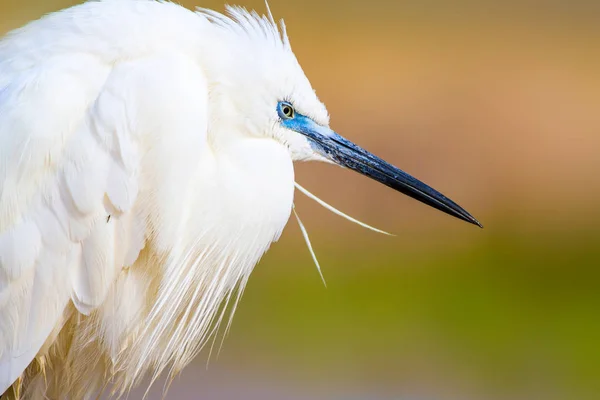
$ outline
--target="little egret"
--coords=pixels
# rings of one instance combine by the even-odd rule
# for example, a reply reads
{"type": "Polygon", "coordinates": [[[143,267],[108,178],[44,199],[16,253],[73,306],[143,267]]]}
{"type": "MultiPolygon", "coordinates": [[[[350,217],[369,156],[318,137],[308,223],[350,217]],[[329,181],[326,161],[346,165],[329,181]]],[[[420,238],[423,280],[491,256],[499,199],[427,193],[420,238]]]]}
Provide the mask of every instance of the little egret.
{"type": "Polygon", "coordinates": [[[283,23],[275,23],[269,10],[266,16],[229,6],[225,15],[206,9],[189,10],[167,1],[135,0],[104,0],[88,2],[47,16],[7,35],[0,43],[0,392],[9,397],[89,399],[105,391],[118,397],[147,377],[154,381],[163,371],[173,378],[214,337],[224,319],[228,327],[237,302],[256,263],[274,241],[278,239],[293,210],[295,184],[293,162],[313,160],[333,163],[356,171],[457,218],[480,225],[468,212],[435,190],[330,130],[329,117],[294,56],[283,23]]]}

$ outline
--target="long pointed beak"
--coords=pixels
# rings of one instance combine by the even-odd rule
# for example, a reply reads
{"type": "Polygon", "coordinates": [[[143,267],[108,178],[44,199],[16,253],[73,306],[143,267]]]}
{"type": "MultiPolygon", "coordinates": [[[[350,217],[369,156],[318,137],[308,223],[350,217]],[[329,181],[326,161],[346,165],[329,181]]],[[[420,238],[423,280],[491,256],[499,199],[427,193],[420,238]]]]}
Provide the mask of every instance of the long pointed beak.
{"type": "Polygon", "coordinates": [[[483,227],[472,215],[453,201],[431,187],[339,135],[330,129],[317,124],[310,118],[297,114],[294,119],[282,122],[285,126],[306,136],[314,149],[317,153],[339,165],[354,170],[404,194],[454,217],[478,226],[483,227]]]}

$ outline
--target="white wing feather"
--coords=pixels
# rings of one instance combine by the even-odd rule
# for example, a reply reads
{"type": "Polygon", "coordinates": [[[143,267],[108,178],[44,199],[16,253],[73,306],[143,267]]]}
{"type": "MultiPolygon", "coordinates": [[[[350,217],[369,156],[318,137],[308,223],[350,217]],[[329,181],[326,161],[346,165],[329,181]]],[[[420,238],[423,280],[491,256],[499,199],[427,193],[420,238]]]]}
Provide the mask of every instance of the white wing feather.
{"type": "Polygon", "coordinates": [[[81,296],[86,300],[93,295],[81,283],[85,274],[85,255],[91,251],[84,245],[98,234],[90,236],[105,213],[101,198],[109,177],[100,170],[109,166],[108,157],[97,156],[102,152],[86,125],[86,110],[100,90],[100,83],[109,69],[101,64],[91,64],[83,57],[73,64],[83,66],[80,70],[74,68],[62,69],[60,59],[47,62],[32,69],[15,70],[5,58],[0,59],[0,74],[6,83],[1,89],[0,106],[0,371],[0,393],[13,383],[29,364],[54,330],[60,323],[70,298],[74,297],[76,306],[81,296]],[[70,283],[71,271],[79,278],[70,283]]]}
{"type": "Polygon", "coordinates": [[[185,220],[171,213],[184,211],[162,205],[166,201],[172,205],[170,188],[181,187],[191,176],[186,170],[203,142],[206,131],[206,113],[196,111],[206,104],[206,86],[199,69],[192,72],[199,78],[190,80],[189,68],[196,68],[191,60],[172,54],[156,52],[154,57],[121,61],[81,52],[70,52],[46,60],[42,50],[33,64],[26,58],[30,37],[24,32],[0,43],[0,395],[23,373],[46,342],[51,342],[62,326],[71,302],[85,316],[102,304],[121,269],[134,263],[152,230],[159,247],[171,248],[178,227],[163,223],[171,217],[176,221],[185,220]],[[140,187],[150,180],[165,190],[151,191],[143,201],[146,209],[154,211],[154,220],[135,207],[140,187]],[[162,142],[165,132],[171,129],[174,134],[162,142]],[[149,159],[142,162],[140,146],[149,159]],[[178,154],[180,162],[173,162],[171,154],[178,154]],[[170,125],[163,120],[169,114],[170,125]]]}

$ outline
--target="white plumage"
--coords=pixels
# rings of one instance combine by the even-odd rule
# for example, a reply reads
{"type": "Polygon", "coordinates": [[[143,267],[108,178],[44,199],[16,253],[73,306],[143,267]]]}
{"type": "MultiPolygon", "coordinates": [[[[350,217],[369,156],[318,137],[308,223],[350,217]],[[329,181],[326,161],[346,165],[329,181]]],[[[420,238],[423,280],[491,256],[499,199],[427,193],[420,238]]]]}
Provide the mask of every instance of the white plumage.
{"type": "Polygon", "coordinates": [[[175,373],[186,364],[209,337],[220,305],[238,284],[244,284],[255,263],[282,230],[291,212],[294,178],[290,151],[276,138],[277,130],[259,131],[263,119],[276,118],[274,106],[260,108],[263,94],[253,89],[268,78],[289,96],[296,95],[323,120],[327,118],[288,46],[270,21],[231,7],[232,19],[202,10],[195,14],[174,4],[135,0],[90,2],[47,17],[9,35],[0,44],[0,394],[6,390],[36,357],[45,365],[45,377],[34,363],[30,368],[26,387],[34,397],[41,395],[35,380],[47,380],[49,396],[93,397],[109,377],[119,390],[128,389],[148,370],[159,372],[169,366],[175,373]],[[234,75],[222,67],[234,60],[245,68],[234,75]],[[249,46],[260,49],[264,57],[259,67],[249,46]],[[246,122],[251,112],[257,116],[256,127],[246,122]],[[209,98],[222,106],[209,108],[209,98]]]}
{"type": "Polygon", "coordinates": [[[271,18],[228,7],[229,17],[202,8],[195,13],[172,3],[141,0],[105,0],[86,3],[48,16],[10,34],[0,42],[0,393],[29,398],[93,398],[104,389],[123,394],[149,373],[155,378],[166,369],[172,375],[183,369],[226,320],[225,307],[236,303],[255,264],[273,241],[277,240],[290,216],[293,202],[295,160],[330,161],[360,169],[334,153],[326,142],[339,137],[327,128],[328,116],[293,55],[282,23],[281,31],[271,18]]]}

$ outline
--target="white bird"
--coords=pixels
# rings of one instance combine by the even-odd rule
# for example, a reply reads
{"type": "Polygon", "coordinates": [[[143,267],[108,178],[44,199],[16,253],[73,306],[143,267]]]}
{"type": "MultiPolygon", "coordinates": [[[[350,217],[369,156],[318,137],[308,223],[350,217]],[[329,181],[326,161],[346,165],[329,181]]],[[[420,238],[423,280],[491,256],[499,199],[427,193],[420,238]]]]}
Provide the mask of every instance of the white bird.
{"type": "Polygon", "coordinates": [[[215,335],[222,321],[231,322],[224,309],[236,305],[254,265],[281,233],[292,213],[295,184],[293,162],[311,160],[332,162],[357,171],[440,210],[474,224],[479,224],[470,214],[443,195],[336,134],[329,127],[327,108],[320,102],[292,52],[283,22],[235,7],[227,7],[227,15],[204,9],[193,12],[170,2],[142,0],[107,0],[88,2],[45,17],[7,35],[0,43],[0,392],[10,397],[88,399],[106,391],[116,396],[125,393],[147,376],[154,379],[167,370],[169,378],[180,371],[215,335]]]}

